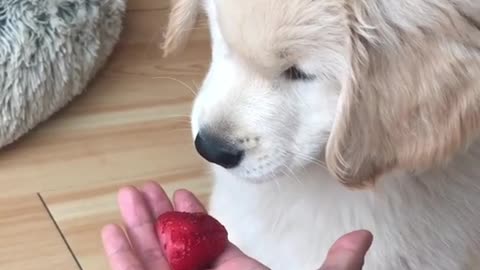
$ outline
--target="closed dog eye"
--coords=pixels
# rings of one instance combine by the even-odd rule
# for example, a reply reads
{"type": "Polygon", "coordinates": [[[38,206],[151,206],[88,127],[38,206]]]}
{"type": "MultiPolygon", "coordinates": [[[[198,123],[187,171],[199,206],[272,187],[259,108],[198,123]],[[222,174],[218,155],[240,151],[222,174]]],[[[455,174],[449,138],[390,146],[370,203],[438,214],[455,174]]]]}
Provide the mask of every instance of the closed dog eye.
{"type": "Polygon", "coordinates": [[[294,81],[303,80],[312,80],[313,78],[313,76],[306,73],[297,67],[296,66],[292,66],[283,72],[283,75],[286,79],[294,81]]]}

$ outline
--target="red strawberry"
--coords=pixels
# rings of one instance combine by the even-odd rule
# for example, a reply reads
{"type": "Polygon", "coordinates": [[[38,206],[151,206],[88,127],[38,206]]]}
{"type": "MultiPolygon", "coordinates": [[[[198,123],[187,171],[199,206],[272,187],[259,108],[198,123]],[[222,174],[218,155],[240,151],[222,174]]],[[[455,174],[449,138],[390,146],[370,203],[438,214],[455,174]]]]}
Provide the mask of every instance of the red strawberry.
{"type": "Polygon", "coordinates": [[[200,213],[168,212],[158,217],[156,224],[157,235],[166,257],[172,270],[204,270],[212,264],[226,248],[228,244],[228,235],[224,226],[208,214],[200,213]]]}

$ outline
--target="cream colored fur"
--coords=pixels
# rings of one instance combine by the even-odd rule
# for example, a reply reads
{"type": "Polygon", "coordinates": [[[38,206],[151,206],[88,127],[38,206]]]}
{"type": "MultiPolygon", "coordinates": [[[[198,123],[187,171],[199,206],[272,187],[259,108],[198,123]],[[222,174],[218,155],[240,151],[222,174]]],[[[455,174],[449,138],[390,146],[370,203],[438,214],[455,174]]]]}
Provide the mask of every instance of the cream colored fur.
{"type": "Polygon", "coordinates": [[[199,10],[199,1],[185,0],[171,0],[171,4],[172,6],[167,28],[167,32],[165,34],[165,40],[163,45],[164,55],[166,56],[171,54],[183,47],[188,41],[188,39],[192,30],[195,25],[199,10]]]}
{"type": "MultiPolygon", "coordinates": [[[[212,37],[212,64],[193,107],[192,118],[193,135],[207,128],[246,150],[245,158],[237,169],[226,170],[212,165],[216,180],[210,211],[228,227],[234,241],[248,253],[274,269],[314,269],[320,265],[329,246],[341,235],[354,229],[370,229],[375,235],[374,245],[368,256],[365,269],[479,269],[480,243],[480,157],[480,2],[475,0],[289,0],[205,0],[204,7],[209,18],[212,37]],[[313,76],[312,80],[290,81],[281,74],[293,65],[313,76]]],[[[167,36],[167,55],[187,42],[183,35],[185,23],[171,23],[167,36]]],[[[171,21],[195,21],[196,11],[173,12],[171,21]],[[187,18],[175,18],[179,14],[189,14],[187,18]]],[[[182,6],[197,7],[199,1],[189,0],[190,4],[182,6]]]]}

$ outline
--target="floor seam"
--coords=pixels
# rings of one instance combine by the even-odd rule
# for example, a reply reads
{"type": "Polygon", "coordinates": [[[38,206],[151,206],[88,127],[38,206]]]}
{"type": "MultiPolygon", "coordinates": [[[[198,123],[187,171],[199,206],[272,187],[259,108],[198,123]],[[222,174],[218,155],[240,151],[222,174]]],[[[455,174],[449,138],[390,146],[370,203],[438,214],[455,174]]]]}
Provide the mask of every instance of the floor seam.
{"type": "Polygon", "coordinates": [[[40,193],[36,193],[43,206],[47,212],[56,229],[60,235],[70,254],[74,260],[79,270],[83,270],[83,269],[78,259],[74,253],[66,238],[52,214],[43,197],[40,193]]]}

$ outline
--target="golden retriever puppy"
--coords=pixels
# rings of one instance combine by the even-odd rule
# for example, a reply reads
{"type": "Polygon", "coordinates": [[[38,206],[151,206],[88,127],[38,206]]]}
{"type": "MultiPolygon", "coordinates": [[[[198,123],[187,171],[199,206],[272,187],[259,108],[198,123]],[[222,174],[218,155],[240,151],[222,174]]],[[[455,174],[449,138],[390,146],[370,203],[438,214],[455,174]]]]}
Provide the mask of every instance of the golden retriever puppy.
{"type": "Polygon", "coordinates": [[[275,270],[313,270],[321,264],[331,243],[343,234],[358,229],[368,229],[375,235],[374,244],[366,259],[366,270],[455,270],[480,269],[480,0],[174,0],[164,47],[167,56],[185,45],[198,13],[202,8],[208,16],[212,42],[212,63],[192,110],[192,128],[195,145],[200,155],[210,162],[216,179],[210,205],[211,213],[227,226],[233,241],[247,253],[275,270]]]}

